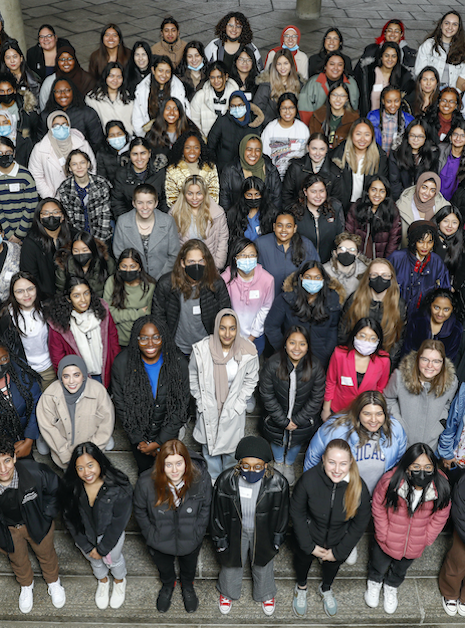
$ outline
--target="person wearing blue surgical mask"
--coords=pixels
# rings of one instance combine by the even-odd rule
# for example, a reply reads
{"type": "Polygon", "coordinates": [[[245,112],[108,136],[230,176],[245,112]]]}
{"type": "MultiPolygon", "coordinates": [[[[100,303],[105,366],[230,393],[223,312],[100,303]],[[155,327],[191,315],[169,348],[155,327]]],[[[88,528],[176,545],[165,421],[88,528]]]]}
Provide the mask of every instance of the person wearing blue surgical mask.
{"type": "Polygon", "coordinates": [[[96,156],[97,162],[97,174],[105,178],[113,185],[115,180],[117,169],[124,163],[128,161],[129,157],[128,153],[129,145],[129,135],[123,123],[118,120],[110,120],[105,127],[105,135],[106,141],[102,143],[101,147],[98,151],[96,156]]]}
{"type": "Polygon", "coordinates": [[[6,110],[0,108],[0,137],[6,137],[15,143],[15,161],[21,165],[27,167],[33,146],[31,137],[27,134],[23,135],[21,132],[17,132],[17,121],[15,116],[6,110]]]}

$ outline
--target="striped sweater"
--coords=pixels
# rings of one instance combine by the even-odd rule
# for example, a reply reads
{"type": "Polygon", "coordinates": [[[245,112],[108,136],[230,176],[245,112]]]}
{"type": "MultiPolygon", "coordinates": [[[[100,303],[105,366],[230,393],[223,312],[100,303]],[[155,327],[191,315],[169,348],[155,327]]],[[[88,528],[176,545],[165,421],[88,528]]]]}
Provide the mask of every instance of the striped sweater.
{"type": "Polygon", "coordinates": [[[7,240],[13,236],[23,239],[27,234],[31,225],[34,211],[38,203],[38,196],[34,179],[28,170],[15,162],[12,171],[7,174],[0,172],[0,220],[4,229],[7,240]]]}

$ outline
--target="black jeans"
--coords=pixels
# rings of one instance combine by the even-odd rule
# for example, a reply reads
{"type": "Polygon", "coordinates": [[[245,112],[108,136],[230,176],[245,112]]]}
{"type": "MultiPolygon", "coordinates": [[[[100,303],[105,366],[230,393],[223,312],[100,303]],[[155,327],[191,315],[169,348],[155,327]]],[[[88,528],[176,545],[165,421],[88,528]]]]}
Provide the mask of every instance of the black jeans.
{"type": "Polygon", "coordinates": [[[138,443],[136,444],[131,444],[132,452],[134,456],[136,463],[138,467],[138,476],[145,471],[152,468],[155,462],[155,458],[151,455],[147,455],[143,453],[138,449],[137,450],[138,443]]]}
{"type": "MultiPolygon", "coordinates": [[[[297,547],[294,556],[294,565],[297,577],[297,584],[302,587],[306,585],[308,573],[315,556],[306,554],[297,547]]],[[[322,590],[327,591],[330,589],[333,582],[343,561],[322,561],[322,590]]]]}
{"type": "MultiPolygon", "coordinates": [[[[176,556],[163,553],[151,547],[148,548],[154,562],[158,568],[162,584],[172,587],[175,585],[176,576],[174,564],[176,556]]],[[[178,556],[178,560],[179,564],[181,585],[185,588],[191,587],[194,581],[198,557],[201,546],[200,544],[192,553],[182,556],[178,556]]]]}
{"type": "Polygon", "coordinates": [[[375,540],[373,540],[371,555],[368,567],[368,580],[380,583],[384,581],[386,585],[397,588],[401,585],[405,578],[407,571],[414,559],[403,558],[399,560],[395,559],[388,555],[383,551],[375,540]]]}

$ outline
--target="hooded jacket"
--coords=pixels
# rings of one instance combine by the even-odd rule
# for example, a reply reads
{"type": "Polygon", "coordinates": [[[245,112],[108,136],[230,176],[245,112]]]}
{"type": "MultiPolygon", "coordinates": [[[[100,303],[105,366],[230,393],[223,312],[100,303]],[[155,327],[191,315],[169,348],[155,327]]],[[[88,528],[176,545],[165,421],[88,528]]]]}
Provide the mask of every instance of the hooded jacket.
{"type": "MultiPolygon", "coordinates": [[[[358,111],[350,111],[345,109],[340,123],[335,132],[332,143],[330,146],[331,149],[335,148],[347,138],[350,129],[352,125],[359,117],[358,111]]],[[[327,108],[325,103],[313,113],[310,119],[309,126],[310,134],[317,133],[324,133],[323,128],[323,124],[326,118],[327,108]]]]}
{"type": "MultiPolygon", "coordinates": [[[[412,207],[412,203],[416,188],[416,185],[411,186],[403,191],[400,197],[397,201],[397,205],[402,225],[402,232],[401,247],[404,248],[408,246],[408,240],[407,235],[410,224],[416,220],[413,214],[412,207]]],[[[435,196],[435,213],[437,213],[442,207],[450,205],[450,202],[446,200],[440,192],[437,192],[435,196]]]]}
{"type": "MultiPolygon", "coordinates": [[[[326,74],[323,72],[310,78],[299,94],[298,103],[298,107],[301,120],[307,124],[310,122],[311,117],[314,112],[322,107],[326,101],[329,91],[329,87],[326,74]]],[[[348,77],[343,73],[341,79],[348,87],[351,107],[356,111],[359,107],[359,100],[360,96],[359,89],[355,80],[353,77],[348,77]]]]}
{"type": "MultiPolygon", "coordinates": [[[[284,34],[289,29],[295,30],[297,37],[297,46],[300,46],[301,36],[301,31],[295,25],[288,25],[282,30],[280,38],[280,45],[270,50],[265,61],[265,70],[269,68],[277,52],[283,49],[284,39],[284,34]]],[[[298,73],[306,80],[308,79],[308,56],[298,48],[297,50],[291,50],[298,73]]]]}
{"type": "Polygon", "coordinates": [[[455,451],[460,442],[465,423],[465,383],[462,383],[458,392],[451,403],[446,424],[444,431],[440,434],[438,444],[437,454],[441,459],[450,460],[455,457],[455,451]]]}
{"type": "Polygon", "coordinates": [[[406,330],[403,351],[403,355],[407,355],[414,350],[418,350],[422,342],[426,339],[432,339],[441,341],[444,344],[446,356],[452,361],[454,361],[459,351],[463,332],[463,325],[456,317],[454,313],[444,322],[438,334],[433,336],[431,328],[431,313],[421,310],[414,313],[409,319],[406,330]]]}

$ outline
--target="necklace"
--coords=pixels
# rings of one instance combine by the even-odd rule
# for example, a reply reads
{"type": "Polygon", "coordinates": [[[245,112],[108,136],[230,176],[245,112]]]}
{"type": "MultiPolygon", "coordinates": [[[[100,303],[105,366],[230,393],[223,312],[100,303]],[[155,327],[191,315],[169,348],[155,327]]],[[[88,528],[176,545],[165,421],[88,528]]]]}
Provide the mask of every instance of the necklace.
{"type": "Polygon", "coordinates": [[[146,226],[143,226],[136,218],[136,221],[138,228],[139,231],[144,231],[146,232],[153,229],[154,224],[154,220],[152,220],[150,224],[146,226]]]}

